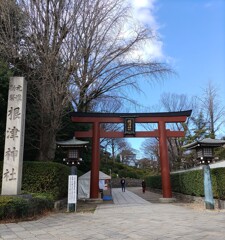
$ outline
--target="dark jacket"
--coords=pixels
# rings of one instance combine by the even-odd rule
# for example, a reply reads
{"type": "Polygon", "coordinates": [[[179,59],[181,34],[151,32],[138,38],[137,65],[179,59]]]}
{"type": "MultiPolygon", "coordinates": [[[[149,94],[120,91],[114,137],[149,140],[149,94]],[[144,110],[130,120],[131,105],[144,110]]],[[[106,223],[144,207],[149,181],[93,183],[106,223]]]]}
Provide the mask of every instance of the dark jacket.
{"type": "Polygon", "coordinates": [[[121,185],[125,185],[125,179],[121,179],[121,185]]]}
{"type": "Polygon", "coordinates": [[[142,187],[145,188],[146,188],[146,182],[144,181],[142,181],[142,187]]]}

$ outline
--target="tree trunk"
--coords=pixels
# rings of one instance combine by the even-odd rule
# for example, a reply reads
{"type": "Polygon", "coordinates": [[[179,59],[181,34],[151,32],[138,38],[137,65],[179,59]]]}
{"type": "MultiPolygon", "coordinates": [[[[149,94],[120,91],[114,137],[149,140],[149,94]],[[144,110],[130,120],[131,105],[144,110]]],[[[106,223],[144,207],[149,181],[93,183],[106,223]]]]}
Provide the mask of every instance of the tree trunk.
{"type": "Polygon", "coordinates": [[[38,160],[41,161],[53,161],[55,157],[56,143],[56,134],[46,129],[47,130],[43,131],[40,137],[40,148],[38,160]]]}

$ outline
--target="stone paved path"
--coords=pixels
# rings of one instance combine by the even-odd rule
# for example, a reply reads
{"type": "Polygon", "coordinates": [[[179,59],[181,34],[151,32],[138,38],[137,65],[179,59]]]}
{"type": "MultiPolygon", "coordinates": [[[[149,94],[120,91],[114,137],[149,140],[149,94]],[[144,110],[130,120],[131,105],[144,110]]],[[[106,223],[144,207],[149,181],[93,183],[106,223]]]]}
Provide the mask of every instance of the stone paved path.
{"type": "Polygon", "coordinates": [[[53,214],[35,221],[4,224],[0,224],[0,240],[7,239],[20,240],[24,239],[29,240],[45,239],[52,240],[88,240],[90,239],[105,240],[109,239],[114,240],[118,239],[135,240],[168,240],[172,239],[189,240],[213,240],[211,239],[221,240],[225,240],[225,213],[217,211],[199,211],[170,204],[151,203],[141,198],[128,190],[124,193],[119,189],[113,189],[113,195],[115,204],[105,204],[99,205],[94,213],[61,213],[53,214]]]}

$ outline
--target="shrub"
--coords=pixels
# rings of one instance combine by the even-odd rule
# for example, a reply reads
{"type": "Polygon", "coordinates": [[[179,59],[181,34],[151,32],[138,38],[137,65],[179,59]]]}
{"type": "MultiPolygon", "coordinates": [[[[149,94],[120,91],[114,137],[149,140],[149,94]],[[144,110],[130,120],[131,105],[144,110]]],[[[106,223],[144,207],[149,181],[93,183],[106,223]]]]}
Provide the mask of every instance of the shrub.
{"type": "MultiPolygon", "coordinates": [[[[22,187],[22,191],[26,193],[48,193],[52,195],[56,199],[64,198],[67,194],[68,178],[70,171],[69,167],[62,164],[51,162],[24,162],[23,164],[22,187]]],[[[0,177],[2,174],[2,162],[0,165],[0,177]]],[[[2,177],[0,179],[1,184],[2,177]]],[[[1,191],[1,185],[0,188],[1,191]]]]}
{"type": "MultiPolygon", "coordinates": [[[[171,183],[172,189],[173,192],[177,192],[189,195],[198,196],[204,196],[204,180],[203,171],[201,170],[196,170],[192,171],[189,171],[180,173],[172,174],[170,175],[171,179],[171,183]]],[[[224,199],[225,199],[225,168],[217,168],[215,169],[211,169],[211,174],[212,184],[213,194],[215,198],[224,199]]],[[[161,189],[162,187],[161,176],[151,176],[146,178],[146,182],[147,186],[152,188],[161,189]]]]}
{"type": "Polygon", "coordinates": [[[211,172],[212,180],[213,184],[213,188],[215,189],[214,193],[215,197],[219,198],[220,199],[225,199],[225,168],[215,168],[217,169],[212,169],[211,172]]]}
{"type": "Polygon", "coordinates": [[[162,187],[161,176],[151,176],[146,178],[145,177],[146,183],[146,185],[149,187],[157,189],[161,189],[162,187]]]}
{"type": "Polygon", "coordinates": [[[189,195],[198,196],[203,196],[204,194],[203,176],[202,171],[188,171],[188,172],[173,174],[171,175],[171,179],[172,189],[174,192],[178,192],[189,195]]]}
{"type": "Polygon", "coordinates": [[[53,209],[54,205],[52,200],[45,198],[41,198],[37,197],[33,198],[25,198],[14,196],[0,196],[0,220],[7,219],[7,220],[12,219],[16,219],[30,217],[43,213],[44,211],[53,209]]]}

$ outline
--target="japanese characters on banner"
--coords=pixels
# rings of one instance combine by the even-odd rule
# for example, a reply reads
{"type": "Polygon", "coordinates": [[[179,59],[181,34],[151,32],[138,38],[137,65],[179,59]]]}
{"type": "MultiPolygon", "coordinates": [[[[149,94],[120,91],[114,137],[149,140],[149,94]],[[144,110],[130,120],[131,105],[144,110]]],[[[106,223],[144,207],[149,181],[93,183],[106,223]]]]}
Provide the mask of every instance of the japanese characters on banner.
{"type": "Polygon", "coordinates": [[[68,188],[68,203],[71,204],[76,204],[77,202],[77,175],[69,175],[68,188]]]}
{"type": "Polygon", "coordinates": [[[24,146],[25,119],[26,103],[26,99],[27,83],[23,77],[10,77],[8,100],[7,117],[6,129],[5,142],[4,159],[2,179],[2,195],[15,195],[20,194],[22,181],[23,152],[24,146]]]}

